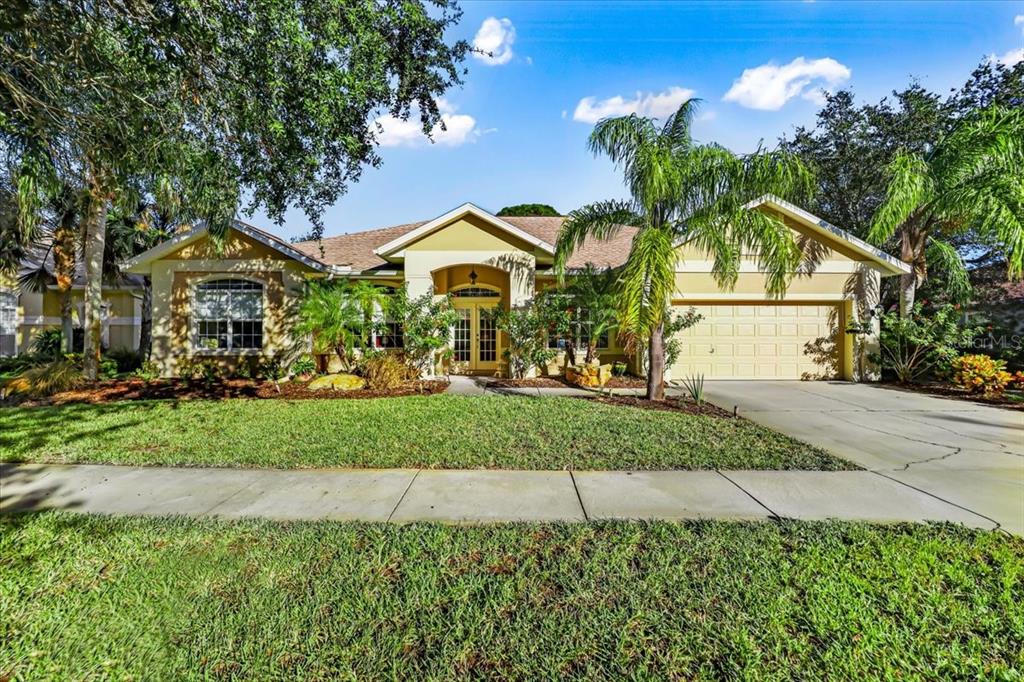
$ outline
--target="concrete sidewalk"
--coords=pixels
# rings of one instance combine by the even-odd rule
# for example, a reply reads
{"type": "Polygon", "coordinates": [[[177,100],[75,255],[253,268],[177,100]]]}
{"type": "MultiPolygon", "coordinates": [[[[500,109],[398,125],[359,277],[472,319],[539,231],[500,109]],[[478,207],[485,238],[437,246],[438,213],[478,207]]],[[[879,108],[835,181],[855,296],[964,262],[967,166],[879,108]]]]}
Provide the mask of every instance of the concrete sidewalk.
{"type": "Polygon", "coordinates": [[[644,472],[593,471],[395,470],[257,470],[206,468],[133,467],[98,465],[1,465],[0,470],[0,512],[63,509],[102,514],[211,516],[229,518],[258,517],[283,520],[320,519],[386,522],[426,521],[479,523],[517,521],[584,521],[600,519],[765,519],[770,518],[825,519],[830,518],[879,522],[918,521],[950,521],[981,528],[997,527],[988,519],[871,471],[666,471],[644,472]]]}

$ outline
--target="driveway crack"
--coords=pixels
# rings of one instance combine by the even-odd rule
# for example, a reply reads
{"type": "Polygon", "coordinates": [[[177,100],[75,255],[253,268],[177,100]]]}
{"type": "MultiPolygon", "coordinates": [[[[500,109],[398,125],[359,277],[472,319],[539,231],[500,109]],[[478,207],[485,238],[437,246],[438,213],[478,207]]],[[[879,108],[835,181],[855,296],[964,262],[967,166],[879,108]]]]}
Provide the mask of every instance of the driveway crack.
{"type": "MultiPolygon", "coordinates": [[[[958,454],[963,451],[961,447],[955,447],[952,452],[939,456],[922,459],[908,462],[900,469],[896,469],[892,471],[906,471],[913,465],[929,463],[943,460],[958,454]]],[[[949,448],[953,446],[945,446],[949,448]]]]}

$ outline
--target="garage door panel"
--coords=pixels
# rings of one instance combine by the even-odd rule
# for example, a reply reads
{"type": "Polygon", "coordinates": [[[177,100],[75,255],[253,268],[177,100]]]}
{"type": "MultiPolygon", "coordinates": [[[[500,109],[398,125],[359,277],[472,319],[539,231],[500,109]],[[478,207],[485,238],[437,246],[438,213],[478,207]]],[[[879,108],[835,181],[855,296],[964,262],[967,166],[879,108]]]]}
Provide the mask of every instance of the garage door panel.
{"type": "Polygon", "coordinates": [[[738,305],[698,305],[693,307],[704,317],[697,325],[680,333],[681,346],[679,358],[672,369],[674,377],[679,378],[687,375],[704,374],[706,378],[753,379],[827,379],[839,376],[839,360],[844,337],[838,332],[839,310],[835,304],[742,304],[738,305]]]}

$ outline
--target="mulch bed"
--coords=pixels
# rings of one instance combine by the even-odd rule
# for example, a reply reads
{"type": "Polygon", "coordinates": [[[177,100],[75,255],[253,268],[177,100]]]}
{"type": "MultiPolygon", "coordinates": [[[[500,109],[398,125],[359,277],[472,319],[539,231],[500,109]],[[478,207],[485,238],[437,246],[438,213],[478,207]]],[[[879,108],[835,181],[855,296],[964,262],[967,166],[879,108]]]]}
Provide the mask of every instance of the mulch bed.
{"type": "MultiPolygon", "coordinates": [[[[579,386],[567,381],[562,376],[547,376],[523,379],[510,379],[498,378],[492,385],[496,387],[507,388],[562,388],[566,387],[579,388],[579,386]]],[[[646,379],[641,377],[625,376],[613,376],[606,385],[600,388],[607,389],[646,389],[646,379]]]]}
{"type": "Polygon", "coordinates": [[[224,399],[237,398],[301,400],[308,399],[362,399],[434,394],[443,392],[448,386],[448,381],[434,380],[410,383],[396,389],[385,391],[362,390],[348,391],[323,390],[311,392],[305,382],[283,382],[279,385],[280,391],[273,383],[238,379],[225,380],[208,385],[198,382],[188,383],[178,380],[161,380],[146,382],[139,379],[101,381],[79,389],[56,394],[45,399],[20,401],[16,404],[24,406],[57,405],[76,403],[99,404],[123,401],[156,400],[224,399]]]}
{"type": "Polygon", "coordinates": [[[881,385],[891,389],[917,393],[952,399],[979,403],[1013,410],[1024,411],[1024,394],[1020,391],[1008,391],[999,397],[986,397],[982,395],[968,393],[962,389],[946,384],[940,383],[904,384],[887,382],[881,385]]]}
{"type": "Polygon", "coordinates": [[[585,398],[603,404],[625,406],[660,411],[673,412],[716,417],[721,418],[733,418],[732,413],[713,405],[706,403],[699,405],[682,398],[668,397],[663,401],[652,401],[641,397],[629,396],[599,396],[592,398],[585,398]]]}

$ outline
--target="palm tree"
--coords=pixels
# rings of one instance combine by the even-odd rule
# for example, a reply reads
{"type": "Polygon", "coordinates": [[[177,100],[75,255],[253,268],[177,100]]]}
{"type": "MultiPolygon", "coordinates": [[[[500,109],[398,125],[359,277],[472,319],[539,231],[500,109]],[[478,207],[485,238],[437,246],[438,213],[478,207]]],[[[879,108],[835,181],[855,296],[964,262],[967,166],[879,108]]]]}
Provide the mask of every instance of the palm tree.
{"type": "Polygon", "coordinates": [[[587,342],[584,362],[591,363],[595,359],[600,338],[611,331],[617,322],[617,312],[615,304],[615,296],[618,274],[612,268],[599,269],[588,263],[580,272],[575,275],[566,289],[566,298],[574,308],[578,325],[585,325],[587,342]]]}
{"type": "Polygon", "coordinates": [[[882,244],[897,236],[900,243],[900,258],[913,265],[913,272],[900,277],[900,312],[906,316],[913,307],[916,290],[927,276],[929,264],[947,270],[950,293],[962,300],[970,294],[970,283],[963,261],[954,246],[946,241],[971,230],[1006,254],[1010,277],[1020,277],[1024,261],[1024,110],[990,107],[967,118],[924,154],[902,151],[895,156],[889,167],[891,177],[885,198],[875,214],[868,237],[874,244],[882,244]]]}
{"type": "Polygon", "coordinates": [[[355,366],[357,348],[365,348],[365,311],[360,299],[352,295],[351,286],[348,282],[312,282],[298,309],[298,322],[296,329],[299,334],[312,337],[315,353],[333,352],[337,355],[344,371],[351,371],[355,366]]]}
{"type": "Polygon", "coordinates": [[[802,256],[792,230],[777,216],[749,209],[749,201],[768,193],[794,200],[811,193],[812,176],[794,155],[778,150],[739,156],[716,144],[699,144],[692,139],[691,126],[699,101],[687,100],[660,126],[653,119],[631,115],[605,119],[597,123],[588,140],[591,152],[606,155],[624,172],[630,200],[597,202],[569,213],[556,243],[555,270],[564,279],[568,257],[589,238],[609,239],[626,227],[636,228],[627,262],[621,267],[617,300],[620,330],[631,337],[646,340],[650,357],[646,397],[656,400],[664,399],[665,340],[664,331],[665,312],[675,288],[675,269],[678,259],[677,246],[684,239],[707,251],[714,261],[713,274],[719,285],[729,290],[737,282],[741,253],[756,252],[770,294],[782,295],[802,256]]]}

